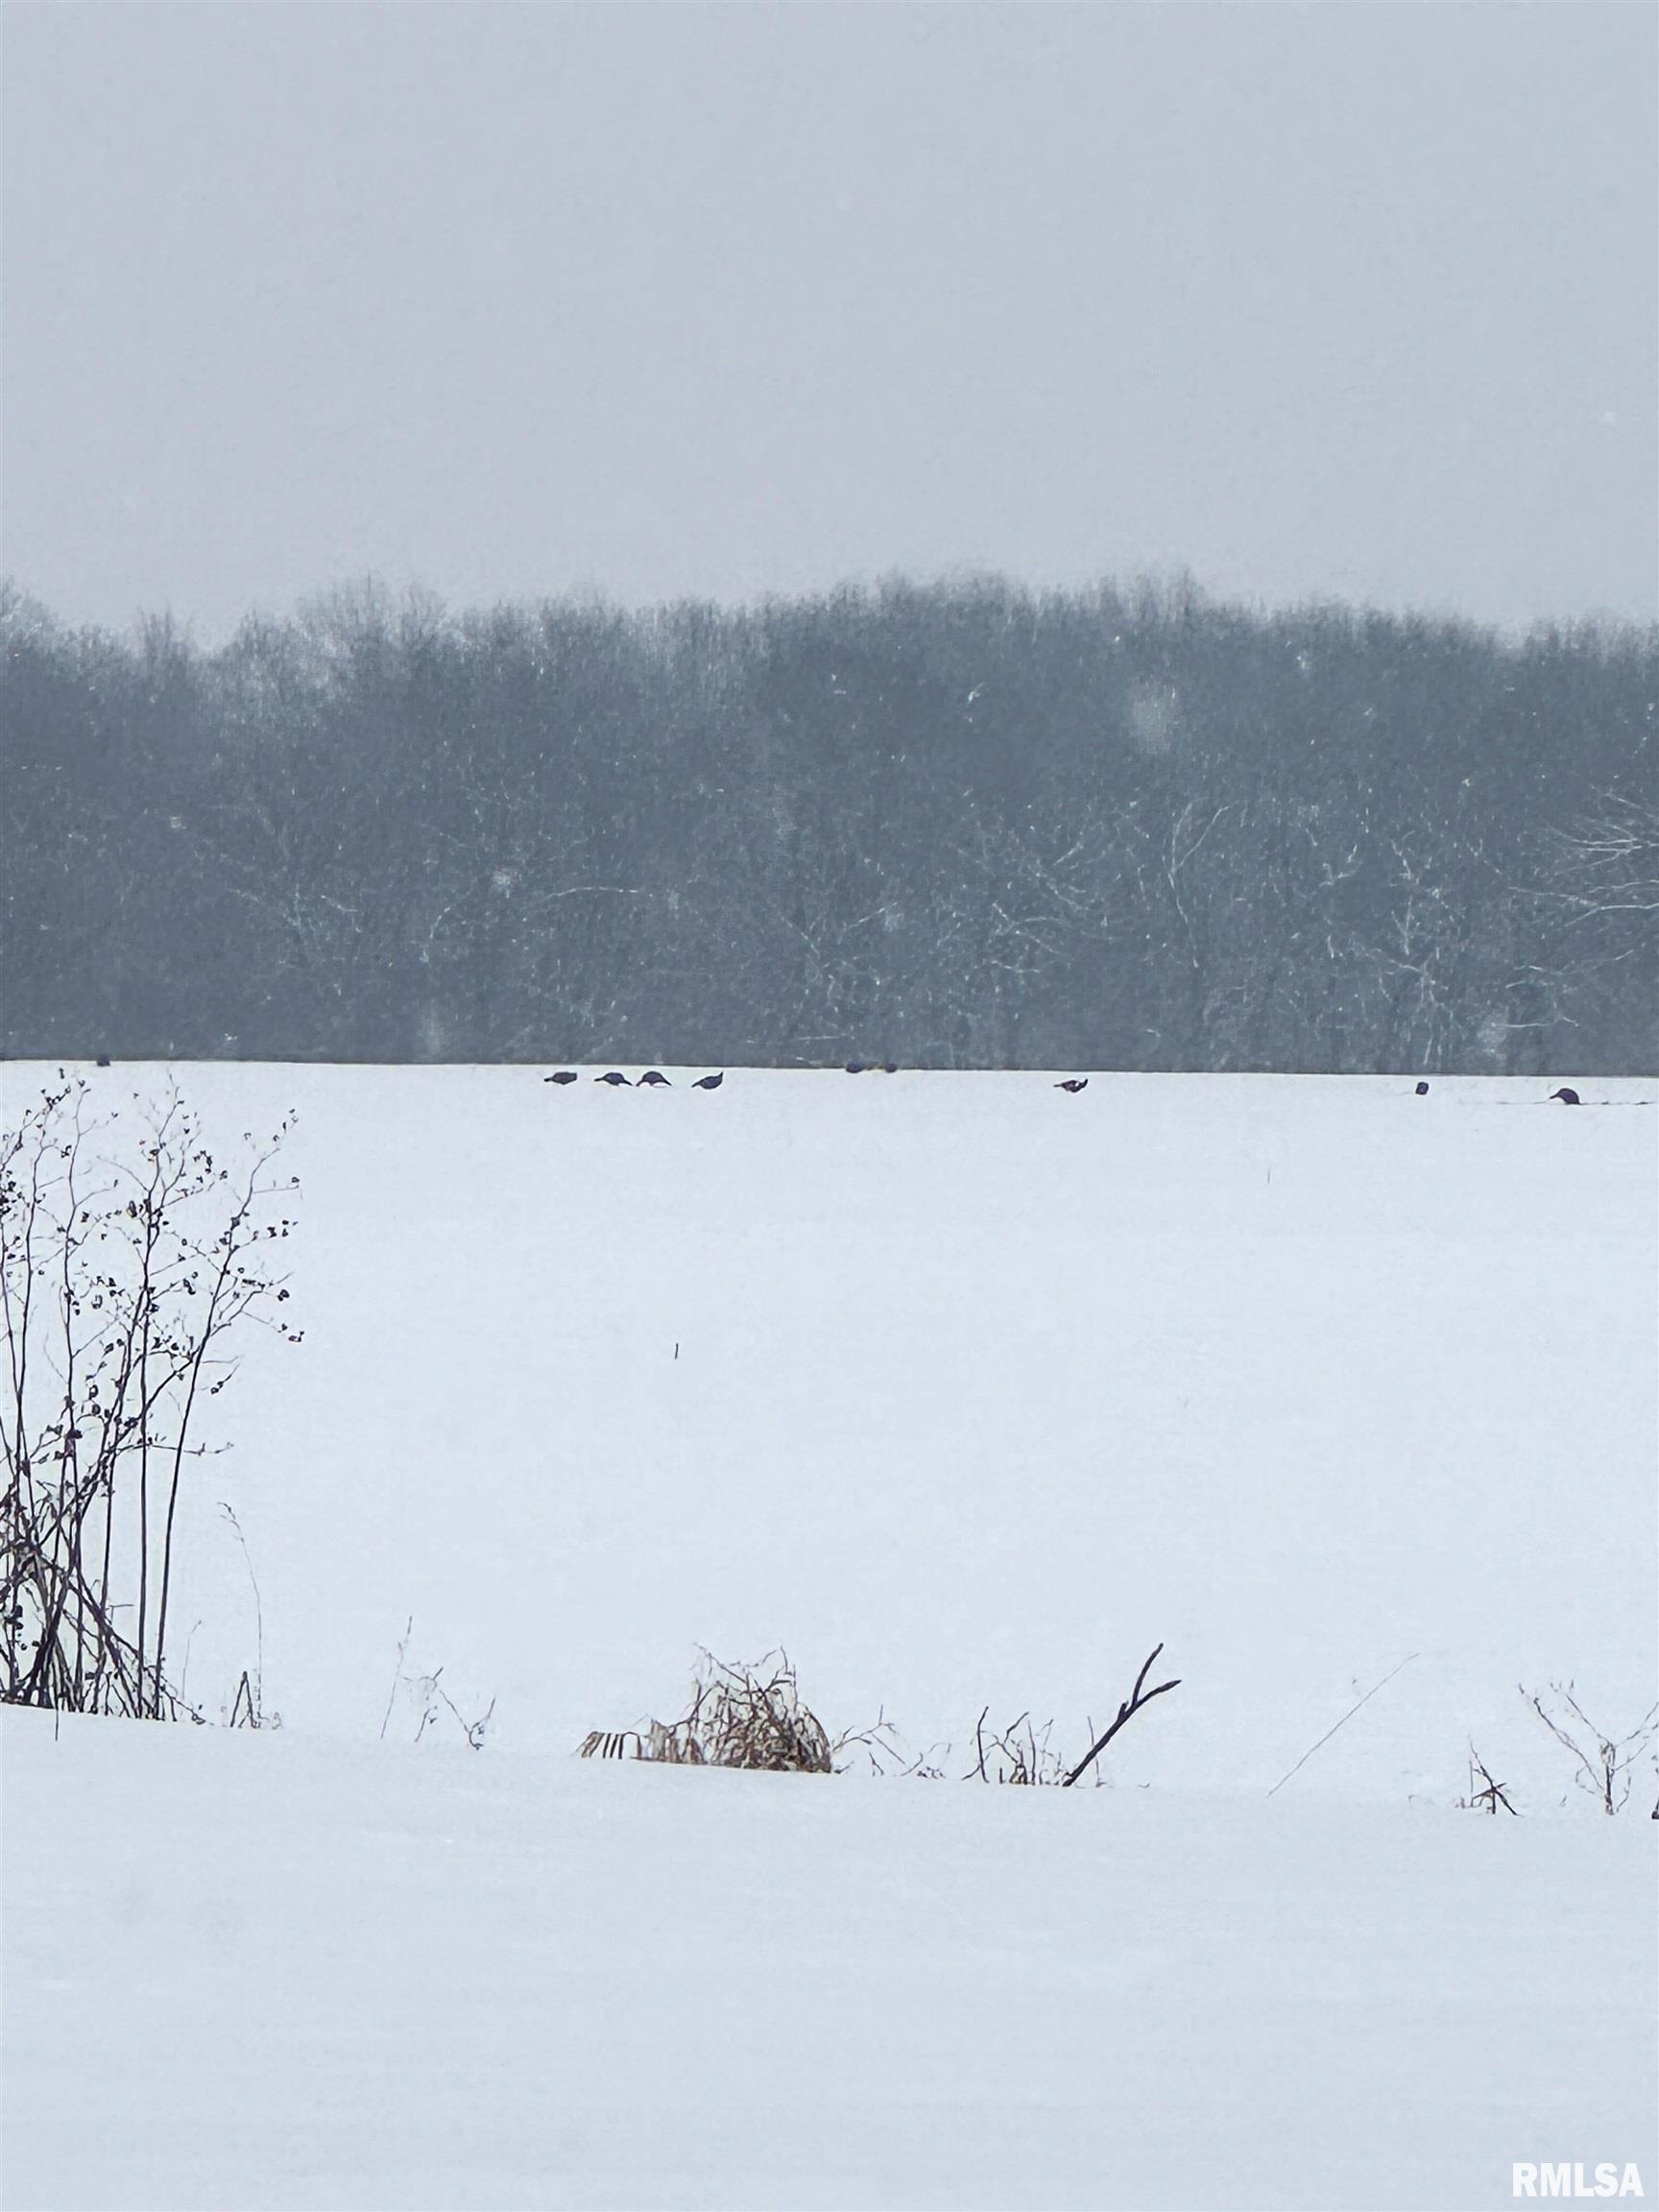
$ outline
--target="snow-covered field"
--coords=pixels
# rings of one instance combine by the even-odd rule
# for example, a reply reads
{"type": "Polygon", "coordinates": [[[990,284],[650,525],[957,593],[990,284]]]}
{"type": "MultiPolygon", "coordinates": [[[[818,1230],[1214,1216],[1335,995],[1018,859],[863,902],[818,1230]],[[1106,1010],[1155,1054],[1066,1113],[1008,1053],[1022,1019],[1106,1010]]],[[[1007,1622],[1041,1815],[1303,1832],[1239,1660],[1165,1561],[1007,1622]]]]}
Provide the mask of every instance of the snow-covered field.
{"type": "Polygon", "coordinates": [[[1470,2207],[1508,2202],[1513,2159],[1636,2160],[1653,2191],[1652,1824],[1491,1820],[1449,1812],[1138,1791],[1038,1791],[673,1769],[153,1728],[28,1716],[7,1725],[7,2205],[216,2212],[387,2207],[1470,2207]]]}
{"type": "MultiPolygon", "coordinates": [[[[191,1695],[217,1711],[254,1648],[253,1596],[217,1500],[235,1504],[262,1597],[265,1695],[286,1725],[265,1736],[4,1717],[5,2203],[28,2207],[718,2206],[1467,2207],[1509,2202],[1511,2160],[1637,2161],[1653,2195],[1656,1961],[1651,1761],[1619,1820],[1599,1815],[1519,1693],[1572,1678],[1588,1712],[1623,1730],[1653,1701],[1656,1650],[1655,1085],[1586,1085],[1575,1112],[1525,1082],[1099,1077],[1072,1098],[1040,1075],[730,1073],[717,1093],[543,1086],[538,1070],[180,1069],[209,1129],[236,1134],[300,1109],[288,1157],[304,1183],[292,1285],[304,1345],[259,1339],[215,1414],[234,1452],[208,1461],[184,1542],[191,1695]],[[741,1659],[783,1643],[831,1728],[890,1717],[952,1780],[742,1776],[583,1764],[568,1755],[587,1730],[681,1710],[698,1643],[741,1659]],[[1032,1711],[1077,1756],[1157,1642],[1180,1681],[1113,1744],[1107,1789],[1027,1792],[964,1783],[975,1718],[1032,1711]],[[389,1697],[409,1616],[405,1672],[436,1670],[465,1715],[496,1705],[484,1750],[389,1697]],[[1470,1736],[1525,1817],[1459,1813],[1470,1736]],[[1400,1671],[1271,1798],[1267,1792],[1357,1698],[1400,1671]]],[[[113,1068],[92,1078],[110,1107],[157,1094],[163,1070],[113,1068]]],[[[5,1070],[8,1118],[45,1071],[5,1070]]]]}

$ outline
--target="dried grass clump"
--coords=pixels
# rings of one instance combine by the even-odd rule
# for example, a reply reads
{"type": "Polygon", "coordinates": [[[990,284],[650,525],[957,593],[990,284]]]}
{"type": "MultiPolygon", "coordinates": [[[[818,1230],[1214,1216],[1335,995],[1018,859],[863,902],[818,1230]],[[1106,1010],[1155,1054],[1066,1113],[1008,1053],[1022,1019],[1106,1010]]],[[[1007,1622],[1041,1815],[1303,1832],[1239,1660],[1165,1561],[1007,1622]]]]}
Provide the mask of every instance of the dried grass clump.
{"type": "Polygon", "coordinates": [[[651,1719],[643,1731],[592,1731],[580,1747],[581,1755],[624,1758],[632,1744],[634,1758],[656,1763],[706,1766],[764,1771],[824,1773],[832,1771],[832,1744],[823,1723],[801,1699],[795,1671],[782,1650],[769,1652],[753,1665],[722,1663],[706,1650],[687,1712],[671,1725],[651,1719]]]}

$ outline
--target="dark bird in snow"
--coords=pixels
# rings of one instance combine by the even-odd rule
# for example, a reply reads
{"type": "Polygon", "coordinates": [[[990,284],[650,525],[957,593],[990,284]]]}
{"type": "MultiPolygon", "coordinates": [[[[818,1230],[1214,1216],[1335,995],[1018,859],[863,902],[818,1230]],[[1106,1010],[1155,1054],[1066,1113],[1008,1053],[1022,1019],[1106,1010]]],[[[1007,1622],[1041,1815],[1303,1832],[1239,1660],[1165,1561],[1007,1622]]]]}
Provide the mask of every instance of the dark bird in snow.
{"type": "Polygon", "coordinates": [[[641,1087],[671,1087],[670,1080],[658,1070],[650,1069],[638,1080],[641,1087]]]}
{"type": "Polygon", "coordinates": [[[881,1071],[890,1074],[898,1072],[898,1069],[897,1064],[891,1063],[882,1064],[881,1071]]]}
{"type": "Polygon", "coordinates": [[[854,1062],[847,1064],[845,1071],[854,1075],[867,1070],[865,1064],[854,1062]]]}
{"type": "Polygon", "coordinates": [[[723,1070],[696,1080],[691,1087],[710,1091],[718,1089],[723,1081],[723,1070]]]}
{"type": "Polygon", "coordinates": [[[1572,1107],[1581,1104],[1580,1096],[1575,1090],[1563,1086],[1550,1095],[1551,1101],[1557,1100],[1572,1107]]]}
{"type": "Polygon", "coordinates": [[[95,1064],[100,1068],[108,1068],[111,1064],[108,1056],[99,1056],[95,1064]]]}
{"type": "Polygon", "coordinates": [[[1415,1087],[1415,1095],[1422,1096],[1429,1094],[1431,1085],[1425,1080],[1419,1080],[1415,1087]]]}
{"type": "Polygon", "coordinates": [[[618,1071],[613,1070],[596,1077],[595,1080],[613,1087],[632,1087],[626,1075],[618,1071]]]}
{"type": "Polygon", "coordinates": [[[1061,1081],[1054,1086],[1069,1094],[1075,1094],[1087,1087],[1089,1078],[1073,1078],[1061,1081]]]}
{"type": "Polygon", "coordinates": [[[544,1083],[566,1085],[578,1080],[577,1070],[560,1070],[543,1078],[544,1083]]]}

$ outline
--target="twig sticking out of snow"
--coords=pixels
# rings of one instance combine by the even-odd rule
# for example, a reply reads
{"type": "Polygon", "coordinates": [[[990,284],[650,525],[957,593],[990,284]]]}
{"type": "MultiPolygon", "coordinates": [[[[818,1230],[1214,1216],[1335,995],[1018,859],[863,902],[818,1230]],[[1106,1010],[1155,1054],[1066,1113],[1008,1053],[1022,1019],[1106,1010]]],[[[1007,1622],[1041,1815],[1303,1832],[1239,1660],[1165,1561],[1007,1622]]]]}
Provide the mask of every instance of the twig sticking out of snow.
{"type": "Polygon", "coordinates": [[[1340,1718],[1338,1721],[1319,1739],[1267,1792],[1268,1797],[1275,1793],[1366,1703],[1393,1679],[1404,1668],[1421,1654],[1414,1652],[1402,1661],[1340,1718]]]}
{"type": "Polygon", "coordinates": [[[1114,1720],[1079,1764],[1065,1776],[1062,1787],[1072,1787],[1094,1761],[1097,1759],[1119,1730],[1151,1699],[1180,1685],[1180,1678],[1174,1678],[1160,1684],[1148,1692],[1142,1692],[1146,1677],[1165,1646],[1161,1642],[1148,1656],[1141,1670],[1129,1698],[1122,1702],[1114,1720]]]}
{"type": "Polygon", "coordinates": [[[1495,1816],[1500,1806],[1514,1816],[1520,1816],[1508,1796],[1506,1787],[1495,1780],[1471,1743],[1469,1748],[1470,1775],[1470,1796],[1460,1802],[1468,1809],[1480,1809],[1495,1816]],[[1484,1786],[1479,1790],[1474,1789],[1477,1776],[1484,1786]]]}
{"type": "Polygon", "coordinates": [[[403,1663],[408,1642],[412,1634],[413,1622],[411,1616],[407,1619],[404,1636],[399,1641],[397,1647],[397,1662],[389,1695],[387,1707],[380,1730],[380,1740],[384,1740],[397,1691],[403,1677],[403,1663]]]}

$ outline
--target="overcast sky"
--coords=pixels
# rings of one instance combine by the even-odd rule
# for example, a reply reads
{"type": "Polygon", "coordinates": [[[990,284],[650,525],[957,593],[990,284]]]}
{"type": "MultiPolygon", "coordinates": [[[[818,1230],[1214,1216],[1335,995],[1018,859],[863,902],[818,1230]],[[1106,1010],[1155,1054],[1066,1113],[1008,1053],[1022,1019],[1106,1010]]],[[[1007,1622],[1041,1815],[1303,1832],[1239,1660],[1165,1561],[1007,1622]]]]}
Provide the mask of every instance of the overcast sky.
{"type": "Polygon", "coordinates": [[[596,589],[632,602],[685,594],[735,599],[904,570],[995,569],[1041,585],[1188,567],[1213,591],[1273,602],[1326,594],[1457,611],[1490,621],[1656,610],[1657,11],[1646,5],[10,5],[5,19],[5,567],[64,616],[115,623],[168,606],[212,642],[241,615],[368,572],[466,603],[596,589]]]}

